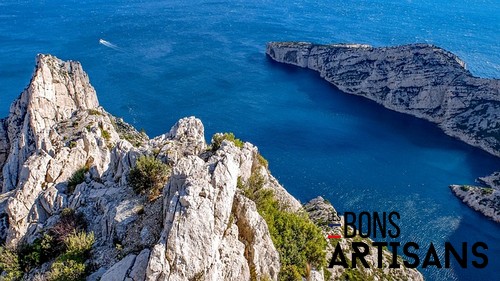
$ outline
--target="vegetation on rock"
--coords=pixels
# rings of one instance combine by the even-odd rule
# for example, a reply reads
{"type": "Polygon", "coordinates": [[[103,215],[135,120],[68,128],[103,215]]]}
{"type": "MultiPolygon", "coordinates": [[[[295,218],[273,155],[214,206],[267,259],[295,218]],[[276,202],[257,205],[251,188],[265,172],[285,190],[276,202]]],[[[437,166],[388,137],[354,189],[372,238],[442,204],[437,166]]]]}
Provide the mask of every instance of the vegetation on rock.
{"type": "Polygon", "coordinates": [[[170,174],[170,167],[154,157],[148,156],[142,156],[136,161],[136,166],[131,169],[128,178],[129,183],[137,194],[147,194],[149,199],[152,200],[156,199],[160,194],[161,190],[167,181],[170,174]]]}
{"type": "Polygon", "coordinates": [[[73,175],[69,178],[68,183],[67,194],[72,194],[74,191],[77,185],[81,183],[85,180],[85,173],[88,172],[89,168],[87,167],[82,167],[73,173],[73,175]]]}
{"type": "Polygon", "coordinates": [[[110,141],[111,137],[110,133],[106,130],[103,129],[101,133],[103,138],[108,142],[110,141]]]}
{"type": "Polygon", "coordinates": [[[95,109],[88,109],[87,111],[89,115],[103,115],[99,110],[95,109]]]}
{"type": "Polygon", "coordinates": [[[30,244],[25,243],[20,245],[18,249],[18,255],[20,267],[24,272],[27,272],[33,268],[37,267],[48,261],[55,256],[53,254],[57,254],[57,250],[51,246],[56,246],[53,237],[45,233],[30,244]]]}
{"type": "Polygon", "coordinates": [[[234,143],[236,147],[241,148],[243,148],[244,142],[239,139],[237,139],[233,133],[226,133],[220,134],[222,133],[217,133],[212,137],[211,146],[212,151],[215,151],[219,149],[221,145],[224,140],[227,140],[234,143]]]}
{"type": "Polygon", "coordinates": [[[87,224],[82,214],[76,212],[72,209],[66,208],[61,211],[60,217],[57,223],[51,228],[46,232],[53,237],[53,243],[52,248],[56,250],[58,254],[65,250],[63,249],[65,239],[74,233],[85,231],[87,224]]]}
{"type": "Polygon", "coordinates": [[[305,213],[294,213],[286,211],[284,207],[276,199],[272,190],[263,188],[264,178],[254,171],[246,184],[238,181],[239,187],[247,197],[255,202],[259,213],[267,223],[273,243],[280,254],[281,270],[279,276],[279,280],[302,280],[302,278],[308,276],[311,268],[321,268],[326,266],[326,241],[322,234],[321,229],[312,222],[305,213]]]}
{"type": "Polygon", "coordinates": [[[0,247],[0,280],[10,281],[19,280],[23,276],[23,272],[19,263],[18,257],[17,253],[10,250],[4,247],[0,247]]]}
{"type": "Polygon", "coordinates": [[[88,258],[90,258],[91,249],[95,240],[93,233],[88,234],[85,232],[78,232],[80,233],[75,233],[69,236],[65,239],[64,244],[66,249],[64,253],[60,255],[52,265],[48,277],[48,281],[60,281],[81,280],[85,280],[85,276],[87,275],[87,266],[85,263],[88,258]]]}
{"type": "Polygon", "coordinates": [[[268,161],[261,155],[261,154],[257,154],[257,159],[260,165],[266,168],[267,170],[269,167],[268,161]]]}
{"type": "Polygon", "coordinates": [[[93,233],[88,234],[85,232],[86,222],[81,214],[77,214],[74,210],[67,208],[62,210],[58,222],[51,228],[45,231],[36,239],[31,243],[23,243],[18,247],[17,252],[10,250],[6,248],[0,247],[0,272],[2,272],[0,280],[20,280],[24,274],[37,267],[56,258],[48,274],[48,280],[60,281],[69,280],[83,280],[87,273],[87,267],[85,263],[90,256],[91,251],[94,241],[94,237],[93,233]]]}

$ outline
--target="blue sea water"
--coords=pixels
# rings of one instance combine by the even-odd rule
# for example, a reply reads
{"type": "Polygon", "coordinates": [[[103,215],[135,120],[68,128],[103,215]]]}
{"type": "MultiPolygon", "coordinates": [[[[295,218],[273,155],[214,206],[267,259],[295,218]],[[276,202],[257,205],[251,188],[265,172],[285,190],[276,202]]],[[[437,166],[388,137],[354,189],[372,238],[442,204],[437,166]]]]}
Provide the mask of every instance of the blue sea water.
{"type": "Polygon", "coordinates": [[[481,270],[471,268],[469,255],[469,268],[431,269],[422,270],[427,280],[497,280],[500,263],[499,226],[463,205],[448,189],[449,183],[473,184],[475,178],[500,169],[500,160],[447,136],[429,122],[386,110],[370,101],[341,93],[313,72],[272,63],[264,54],[265,42],[292,40],[310,41],[322,43],[353,42],[382,46],[421,42],[434,43],[460,56],[475,76],[500,78],[500,2],[496,0],[472,1],[417,0],[357,1],[310,0],[156,1],[133,0],[25,1],[1,0],[0,7],[0,116],[6,116],[10,104],[28,83],[36,53],[51,53],[61,58],[81,61],[98,93],[101,104],[110,112],[145,130],[152,136],[165,132],[181,117],[195,115],[203,120],[208,138],[215,132],[232,131],[239,137],[256,144],[269,161],[272,172],[291,193],[303,202],[321,194],[330,200],[339,211],[396,211],[401,212],[402,242],[415,241],[425,247],[431,242],[442,248],[446,240],[454,243],[482,241],[488,244],[489,266],[481,270]],[[117,46],[113,49],[98,43],[101,38],[117,46]]]}

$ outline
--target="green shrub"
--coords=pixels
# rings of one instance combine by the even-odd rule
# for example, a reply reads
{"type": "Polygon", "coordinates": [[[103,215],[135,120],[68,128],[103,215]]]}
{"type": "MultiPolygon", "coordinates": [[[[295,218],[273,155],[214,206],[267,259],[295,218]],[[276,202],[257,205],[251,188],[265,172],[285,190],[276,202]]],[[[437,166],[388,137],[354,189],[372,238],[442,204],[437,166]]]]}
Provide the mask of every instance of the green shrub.
{"type": "Polygon", "coordinates": [[[267,223],[273,243],[280,255],[282,269],[279,276],[279,280],[300,280],[308,275],[311,267],[320,268],[326,266],[326,241],[319,227],[314,224],[305,213],[294,213],[284,210],[276,199],[272,190],[263,188],[264,178],[257,173],[253,173],[245,186],[238,180],[238,185],[243,191],[246,196],[255,202],[259,213],[267,223]]]}
{"type": "Polygon", "coordinates": [[[111,134],[106,130],[102,129],[101,132],[102,137],[104,138],[106,142],[109,142],[111,138],[111,134]]]}
{"type": "Polygon", "coordinates": [[[88,114],[91,115],[101,115],[103,114],[99,111],[95,109],[88,109],[88,114]]]}
{"type": "Polygon", "coordinates": [[[367,280],[367,278],[360,270],[349,268],[347,268],[342,274],[339,278],[339,280],[348,281],[367,280]]]}
{"type": "Polygon", "coordinates": [[[87,275],[87,267],[85,263],[90,256],[92,247],[95,241],[93,233],[88,234],[82,231],[78,233],[74,233],[66,238],[64,242],[65,248],[65,252],[58,257],[51,267],[48,277],[48,281],[60,281],[81,280],[85,280],[85,276],[87,275]]]}
{"type": "Polygon", "coordinates": [[[23,274],[18,258],[18,254],[3,247],[0,247],[0,280],[11,281],[19,280],[22,278],[23,274]]]}
{"type": "Polygon", "coordinates": [[[77,145],[76,141],[71,141],[69,144],[69,148],[73,148],[77,146],[77,145]]]}
{"type": "Polygon", "coordinates": [[[215,151],[219,149],[223,141],[226,140],[230,141],[234,143],[236,147],[241,148],[243,148],[244,142],[239,139],[235,138],[235,135],[232,133],[226,133],[222,134],[218,133],[212,137],[211,146],[212,151],[215,151]]]}
{"type": "Polygon", "coordinates": [[[88,167],[82,167],[73,173],[73,175],[69,178],[68,183],[67,193],[71,195],[74,191],[77,185],[81,183],[85,180],[85,173],[89,171],[88,167]]]}
{"type": "Polygon", "coordinates": [[[491,195],[493,192],[494,191],[493,188],[481,188],[481,191],[482,195],[491,195]]]}
{"type": "Polygon", "coordinates": [[[331,279],[332,275],[331,271],[326,268],[323,269],[324,276],[324,280],[328,281],[329,280],[331,279]]]}
{"type": "Polygon", "coordinates": [[[57,261],[52,264],[51,269],[48,275],[48,281],[74,281],[85,280],[86,274],[86,268],[85,264],[72,260],[66,261],[57,261]]]}
{"type": "Polygon", "coordinates": [[[53,237],[54,245],[52,246],[56,254],[57,255],[63,252],[65,248],[65,243],[66,238],[73,234],[78,232],[85,231],[87,224],[83,215],[74,211],[74,209],[66,208],[61,211],[60,217],[54,226],[47,231],[48,234],[53,237]]]}
{"type": "Polygon", "coordinates": [[[460,186],[460,188],[461,190],[467,192],[468,190],[469,192],[471,188],[468,186],[462,185],[464,186],[460,186]]]}
{"type": "MultiPolygon", "coordinates": [[[[271,189],[263,189],[265,181],[264,177],[257,173],[252,173],[246,185],[242,185],[240,177],[238,180],[237,186],[243,190],[243,194],[248,198],[252,200],[256,203],[264,201],[263,197],[274,196],[271,189]]],[[[270,198],[265,198],[268,199],[270,198]]]]}
{"type": "Polygon", "coordinates": [[[18,249],[19,263],[21,268],[26,272],[27,272],[31,269],[39,266],[53,258],[54,254],[53,248],[54,244],[53,237],[47,234],[43,234],[40,238],[35,239],[32,244],[25,243],[20,245],[18,249]]]}
{"type": "Polygon", "coordinates": [[[257,154],[257,159],[260,165],[266,168],[267,170],[268,168],[268,162],[261,154],[257,154]]]}
{"type": "Polygon", "coordinates": [[[66,208],[62,210],[59,219],[54,226],[43,233],[40,237],[36,239],[30,244],[25,243],[20,245],[18,249],[18,253],[19,267],[26,272],[45,263],[62,254],[68,255],[68,253],[74,256],[80,256],[85,257],[88,253],[84,250],[77,251],[77,255],[73,254],[76,250],[75,245],[82,245],[79,247],[87,247],[89,250],[93,242],[93,235],[87,235],[84,231],[86,224],[85,220],[81,214],[77,214],[73,209],[66,208]]]}
{"type": "Polygon", "coordinates": [[[72,260],[83,263],[90,257],[90,253],[94,242],[95,241],[93,231],[89,234],[82,232],[72,234],[66,238],[64,242],[66,249],[65,253],[60,256],[57,260],[65,261],[72,260]]]}
{"type": "Polygon", "coordinates": [[[159,160],[153,157],[147,156],[141,156],[137,161],[136,166],[132,168],[129,174],[128,179],[129,183],[137,194],[147,194],[150,200],[156,199],[160,194],[163,187],[167,181],[170,174],[170,167],[159,160]]]}
{"type": "Polygon", "coordinates": [[[296,265],[282,265],[281,271],[280,271],[278,280],[282,281],[302,281],[303,279],[302,273],[296,265]]]}

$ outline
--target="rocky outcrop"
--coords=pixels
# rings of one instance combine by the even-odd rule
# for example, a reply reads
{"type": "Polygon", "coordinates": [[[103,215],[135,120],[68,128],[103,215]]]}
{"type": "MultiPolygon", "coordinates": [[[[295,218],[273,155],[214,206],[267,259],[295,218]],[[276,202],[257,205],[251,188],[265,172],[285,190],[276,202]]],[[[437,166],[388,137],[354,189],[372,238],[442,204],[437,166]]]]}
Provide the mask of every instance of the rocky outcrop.
{"type": "Polygon", "coordinates": [[[53,142],[57,136],[53,134],[52,127],[61,121],[70,119],[75,112],[98,108],[98,102],[94,89],[90,84],[87,76],[83,71],[80,64],[76,62],[64,62],[53,58],[49,56],[39,55],[35,72],[29,86],[11,106],[9,117],[0,122],[0,168],[2,168],[2,191],[5,192],[13,189],[24,179],[20,178],[23,164],[29,157],[35,153],[42,151],[52,156],[57,148],[57,142],[53,142]]]}
{"type": "MultiPolygon", "coordinates": [[[[369,246],[369,254],[365,258],[370,268],[366,268],[359,266],[354,275],[352,274],[353,268],[346,269],[341,266],[336,265],[331,268],[326,268],[330,273],[330,277],[326,280],[349,280],[354,276],[358,280],[424,280],[422,274],[415,269],[406,268],[403,264],[400,268],[388,268],[392,261],[392,254],[387,248],[383,249],[382,255],[382,267],[378,268],[378,248],[372,245],[372,240],[368,238],[363,238],[359,236],[352,237],[354,238],[329,239],[327,254],[327,260],[330,260],[337,244],[340,244],[348,262],[351,263],[349,259],[352,255],[353,251],[352,242],[363,242],[369,246]]],[[[318,225],[322,226],[322,230],[326,238],[330,234],[342,234],[344,227],[342,224],[343,220],[337,213],[332,205],[321,197],[317,197],[308,202],[304,207],[313,221],[318,225]],[[333,229],[327,225],[333,223],[336,217],[341,219],[337,222],[343,226],[333,229]]]]}
{"type": "MultiPolygon", "coordinates": [[[[13,104],[9,116],[0,121],[0,160],[2,192],[0,196],[0,242],[13,249],[21,243],[31,243],[45,231],[56,223],[63,209],[70,208],[83,215],[96,239],[91,262],[97,270],[89,276],[89,280],[244,280],[266,278],[276,281],[280,268],[280,258],[272,242],[266,223],[257,211],[254,203],[243,196],[237,188],[237,180],[246,181],[257,168],[265,179],[265,188],[273,189],[277,198],[291,210],[298,210],[302,207],[272,176],[266,168],[258,166],[258,149],[249,143],[240,148],[225,140],[216,151],[207,148],[203,125],[200,120],[193,117],[180,119],[166,134],[150,139],[121,120],[110,115],[99,106],[95,92],[78,62],[64,62],[50,55],[38,55],[35,72],[29,86],[13,104]],[[171,166],[173,170],[160,198],[150,201],[145,196],[137,195],[128,184],[128,174],[140,155],[152,155],[171,166]],[[83,181],[70,190],[67,183],[75,172],[83,167],[86,171],[83,181]]],[[[51,264],[46,264],[28,275],[43,278],[51,264]]]]}
{"type": "Polygon", "coordinates": [[[451,191],[467,205],[477,211],[496,222],[500,223],[500,172],[496,172],[488,176],[479,178],[477,181],[484,186],[458,185],[450,185],[451,191]]]}
{"type": "Polygon", "coordinates": [[[466,185],[450,185],[450,188],[454,194],[470,207],[479,212],[498,223],[500,223],[500,190],[497,188],[482,187],[466,185]]]}
{"type": "Polygon", "coordinates": [[[478,178],[478,182],[482,184],[498,190],[499,188],[500,190],[500,172],[494,172],[494,173],[488,176],[478,178]]]}
{"type": "Polygon", "coordinates": [[[453,54],[436,46],[425,44],[417,44],[393,47],[376,48],[365,45],[350,45],[344,44],[322,45],[298,42],[272,42],[267,44],[267,55],[278,62],[294,65],[318,71],[323,78],[334,85],[343,92],[366,97],[390,109],[428,120],[437,124],[447,134],[458,138],[471,145],[479,147],[495,155],[500,157],[500,81],[496,79],[486,79],[474,77],[465,68],[465,63],[453,54]]]}
{"type": "MultiPolygon", "coordinates": [[[[96,94],[80,64],[76,62],[64,62],[49,56],[39,55],[35,72],[29,86],[11,106],[9,117],[1,121],[5,128],[0,131],[1,150],[0,163],[2,170],[2,192],[12,191],[5,208],[10,226],[7,235],[7,244],[15,244],[25,235],[29,228],[33,232],[37,227],[37,223],[45,221],[49,216],[67,203],[67,195],[56,195],[63,189],[60,184],[68,179],[74,171],[88,163],[93,166],[97,174],[104,172],[109,162],[109,154],[103,153],[107,148],[101,134],[104,129],[104,125],[94,128],[90,131],[82,130],[78,125],[79,121],[88,117],[88,110],[97,110],[98,104],[96,94]],[[75,136],[72,132],[78,132],[80,136],[75,136]]],[[[101,124],[111,124],[105,115],[94,119],[101,124]]],[[[110,134],[111,140],[116,139],[118,134],[110,134]]]]}
{"type": "MultiPolygon", "coordinates": [[[[38,55],[35,72],[29,86],[13,104],[9,116],[0,121],[0,159],[2,190],[0,194],[0,244],[12,250],[22,244],[33,242],[59,223],[68,209],[82,216],[87,223],[86,231],[93,232],[95,240],[89,262],[93,271],[86,280],[277,280],[281,267],[280,256],[274,245],[266,222],[259,213],[254,202],[243,195],[237,184],[248,182],[253,174],[258,173],[263,179],[262,188],[272,190],[275,198],[286,211],[297,212],[304,210],[301,204],[283,188],[271,174],[255,146],[249,143],[238,145],[226,139],[216,148],[206,145],[203,125],[199,119],[192,117],[180,119],[167,133],[151,139],[120,119],[114,117],[99,106],[95,92],[78,62],[64,62],[50,55],[38,55]],[[172,171],[160,197],[152,199],[134,192],[127,181],[130,172],[141,155],[152,156],[169,165],[172,171]],[[83,175],[77,183],[74,179],[77,170],[83,175]]],[[[25,274],[25,279],[45,280],[52,265],[53,259],[25,274]]],[[[312,270],[308,280],[324,280],[322,271],[312,270]]]]}

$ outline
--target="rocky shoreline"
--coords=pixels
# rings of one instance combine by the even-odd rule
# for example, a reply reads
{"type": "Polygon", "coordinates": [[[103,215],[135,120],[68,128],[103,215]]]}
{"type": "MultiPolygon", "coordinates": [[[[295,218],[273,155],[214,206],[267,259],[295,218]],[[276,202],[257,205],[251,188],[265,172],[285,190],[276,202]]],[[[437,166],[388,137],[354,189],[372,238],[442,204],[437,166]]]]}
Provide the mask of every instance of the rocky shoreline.
{"type": "MultiPolygon", "coordinates": [[[[99,105],[95,91],[81,65],[77,62],[60,60],[50,55],[39,55],[34,73],[29,85],[12,105],[9,116],[0,120],[0,187],[0,280],[76,280],[85,276],[85,280],[279,280],[287,257],[281,256],[270,230],[270,222],[265,220],[256,203],[243,188],[258,183],[256,194],[271,194],[280,210],[305,224],[313,224],[303,217],[304,207],[279,184],[269,171],[267,163],[254,145],[236,139],[230,134],[214,136],[210,145],[206,143],[202,121],[194,117],[182,118],[166,133],[152,139],[107,112],[99,105]],[[142,160],[149,170],[138,170],[151,180],[161,178],[147,174],[159,169],[168,175],[168,179],[154,196],[138,192],[131,182],[131,171],[136,171],[142,160]]],[[[393,280],[424,279],[417,270],[402,268],[397,270],[363,273],[377,280],[390,275],[393,280]]],[[[306,270],[308,280],[340,280],[342,273],[334,269],[326,279],[323,264],[311,264],[306,270]]]]}
{"type": "Polygon", "coordinates": [[[487,79],[474,77],[465,68],[465,63],[453,54],[436,46],[424,44],[416,44],[393,47],[377,48],[366,45],[344,44],[322,45],[300,42],[272,42],[267,44],[266,54],[277,62],[308,68],[319,72],[321,77],[334,85],[343,92],[362,96],[371,99],[389,109],[408,114],[434,122],[447,134],[500,157],[500,81],[496,79],[487,79]]]}
{"type": "MultiPolygon", "coordinates": [[[[465,67],[465,63],[455,55],[441,48],[427,44],[415,44],[393,47],[375,48],[368,45],[354,44],[338,44],[324,45],[302,42],[271,42],[267,44],[266,54],[276,62],[307,68],[319,72],[320,76],[343,92],[368,98],[392,110],[404,113],[436,123],[446,134],[458,138],[466,143],[480,148],[500,158],[500,80],[474,77],[465,67]]],[[[472,188],[465,192],[455,185],[450,189],[468,205],[497,221],[500,210],[498,197],[485,193],[480,189],[472,188]]],[[[490,181],[481,181],[490,188],[495,189],[495,185],[490,181]]]]}
{"type": "Polygon", "coordinates": [[[500,224],[500,192],[498,189],[488,188],[466,185],[451,185],[450,188],[454,194],[470,207],[477,211],[481,212],[482,214],[500,224]]]}

